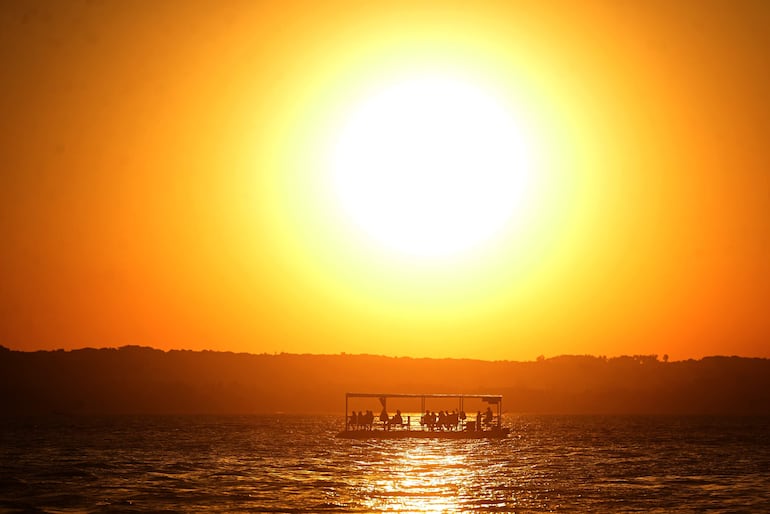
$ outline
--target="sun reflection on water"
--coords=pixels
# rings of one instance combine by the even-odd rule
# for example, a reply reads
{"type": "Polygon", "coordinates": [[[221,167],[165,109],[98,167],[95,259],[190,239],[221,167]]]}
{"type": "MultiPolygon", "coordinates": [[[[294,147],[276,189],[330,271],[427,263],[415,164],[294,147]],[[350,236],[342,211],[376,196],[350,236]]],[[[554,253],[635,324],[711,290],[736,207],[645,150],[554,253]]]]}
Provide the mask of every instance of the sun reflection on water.
{"type": "Polygon", "coordinates": [[[478,486],[482,474],[491,471],[486,467],[482,468],[482,464],[476,456],[479,442],[475,441],[412,440],[405,445],[403,440],[394,443],[406,447],[398,448],[390,442],[379,443],[380,448],[373,448],[373,459],[361,468],[360,496],[361,507],[367,510],[384,510],[412,512],[442,512],[467,510],[472,504],[474,508],[495,508],[494,501],[481,504],[474,501],[479,495],[478,486]]]}

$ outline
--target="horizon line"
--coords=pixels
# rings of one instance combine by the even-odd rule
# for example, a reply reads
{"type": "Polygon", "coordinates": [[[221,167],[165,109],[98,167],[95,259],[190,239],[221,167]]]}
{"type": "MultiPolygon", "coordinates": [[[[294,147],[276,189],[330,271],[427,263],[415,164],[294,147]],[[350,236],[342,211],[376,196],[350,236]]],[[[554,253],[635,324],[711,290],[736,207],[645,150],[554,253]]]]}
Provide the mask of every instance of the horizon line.
{"type": "Polygon", "coordinates": [[[656,362],[662,364],[694,361],[696,362],[713,358],[730,358],[770,360],[770,357],[747,356],[734,354],[730,355],[705,355],[701,357],[675,360],[668,359],[668,355],[664,354],[662,360],[660,354],[636,354],[632,355],[624,354],[611,356],[588,354],[561,354],[548,357],[541,355],[532,360],[494,359],[486,359],[470,357],[440,357],[418,356],[406,356],[364,353],[350,353],[346,352],[328,353],[263,352],[257,353],[253,352],[226,350],[176,348],[163,349],[145,345],[130,344],[118,346],[108,346],[98,347],[88,346],[66,349],[62,348],[52,349],[22,350],[14,349],[0,344],[0,352],[34,353],[45,352],[53,353],[91,350],[95,351],[110,350],[147,350],[165,353],[178,352],[209,353],[273,357],[286,356],[337,357],[372,357],[393,359],[470,361],[494,363],[536,363],[563,358],[590,358],[608,361],[615,359],[629,358],[647,362],[656,362]]]}

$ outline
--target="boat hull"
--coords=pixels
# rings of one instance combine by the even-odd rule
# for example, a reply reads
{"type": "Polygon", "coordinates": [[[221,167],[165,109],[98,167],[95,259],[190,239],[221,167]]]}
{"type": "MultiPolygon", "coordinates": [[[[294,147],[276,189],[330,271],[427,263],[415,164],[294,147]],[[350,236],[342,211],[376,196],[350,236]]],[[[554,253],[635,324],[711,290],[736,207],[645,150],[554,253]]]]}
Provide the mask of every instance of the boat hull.
{"type": "Polygon", "coordinates": [[[342,431],[337,434],[337,438],[358,440],[371,439],[396,439],[419,438],[444,439],[502,439],[508,437],[510,430],[507,428],[482,431],[440,431],[418,430],[352,430],[342,431]]]}

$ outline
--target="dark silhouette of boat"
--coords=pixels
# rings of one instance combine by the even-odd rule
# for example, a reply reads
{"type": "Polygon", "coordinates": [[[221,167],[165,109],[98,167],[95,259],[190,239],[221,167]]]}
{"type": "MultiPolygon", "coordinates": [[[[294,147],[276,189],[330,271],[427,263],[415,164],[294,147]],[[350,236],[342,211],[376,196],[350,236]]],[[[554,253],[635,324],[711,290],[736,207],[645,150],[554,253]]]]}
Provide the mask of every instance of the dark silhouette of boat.
{"type": "Polygon", "coordinates": [[[502,395],[475,394],[444,394],[428,393],[416,394],[394,393],[354,393],[348,392],[345,396],[345,428],[337,434],[337,438],[354,439],[391,439],[414,438],[469,439],[500,439],[509,436],[510,429],[502,426],[502,395]],[[348,413],[349,402],[350,398],[377,398],[383,409],[378,416],[371,410],[348,413]],[[420,412],[402,414],[399,408],[392,417],[387,410],[388,399],[407,399],[420,401],[420,412]],[[441,411],[437,413],[426,407],[430,399],[457,399],[459,408],[450,411],[441,411]],[[484,413],[480,410],[475,413],[467,414],[464,409],[467,399],[474,399],[489,404],[484,413]],[[497,407],[493,412],[492,406],[497,407]]]}

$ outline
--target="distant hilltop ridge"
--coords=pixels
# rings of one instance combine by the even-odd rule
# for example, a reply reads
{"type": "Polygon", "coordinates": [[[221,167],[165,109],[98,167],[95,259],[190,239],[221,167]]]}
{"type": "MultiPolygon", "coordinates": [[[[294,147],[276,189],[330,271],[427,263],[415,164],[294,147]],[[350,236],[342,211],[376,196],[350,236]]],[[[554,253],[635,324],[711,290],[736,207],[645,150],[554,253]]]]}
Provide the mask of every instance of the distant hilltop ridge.
{"type": "Polygon", "coordinates": [[[0,415],[63,413],[114,414],[176,414],[341,413],[345,391],[501,393],[505,398],[505,411],[516,413],[589,414],[770,414],[770,359],[716,356],[695,360],[664,362],[654,355],[613,357],[562,356],[527,362],[392,357],[365,355],[251,354],[213,351],[161,350],[137,346],[115,348],[22,352],[0,346],[0,415]]]}

